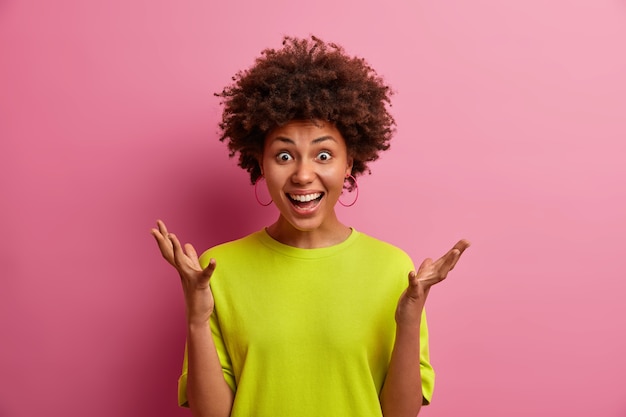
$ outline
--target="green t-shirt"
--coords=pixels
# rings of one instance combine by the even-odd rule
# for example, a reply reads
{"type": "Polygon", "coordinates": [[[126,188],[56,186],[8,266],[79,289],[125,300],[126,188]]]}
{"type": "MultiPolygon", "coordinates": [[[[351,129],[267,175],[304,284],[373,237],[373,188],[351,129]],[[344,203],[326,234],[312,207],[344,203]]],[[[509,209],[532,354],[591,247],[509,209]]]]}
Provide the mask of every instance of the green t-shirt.
{"type": "MultiPolygon", "coordinates": [[[[231,417],[312,417],[381,416],[379,396],[386,374],[395,338],[395,311],[399,297],[408,284],[407,273],[415,267],[408,255],[396,247],[353,230],[348,239],[336,246],[314,249],[301,249],[278,243],[263,230],[240,239],[211,248],[199,258],[204,268],[212,257],[218,264],[210,282],[215,301],[215,308],[210,324],[226,381],[236,393],[231,417]]],[[[415,387],[417,396],[421,388],[426,403],[430,401],[434,383],[434,373],[429,361],[427,326],[423,315],[420,335],[421,349],[420,362],[422,387],[415,387]]],[[[186,406],[187,355],[179,381],[179,404],[186,406]]]]}

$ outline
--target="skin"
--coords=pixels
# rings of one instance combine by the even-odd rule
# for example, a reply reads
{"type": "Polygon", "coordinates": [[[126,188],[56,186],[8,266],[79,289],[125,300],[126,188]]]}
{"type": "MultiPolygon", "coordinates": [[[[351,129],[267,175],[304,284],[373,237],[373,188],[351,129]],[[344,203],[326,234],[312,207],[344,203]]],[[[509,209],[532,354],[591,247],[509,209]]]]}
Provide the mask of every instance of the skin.
{"type": "Polygon", "coordinates": [[[168,231],[164,223],[159,220],[156,228],[150,231],[156,240],[163,257],[176,269],[180,277],[185,299],[187,322],[187,342],[188,364],[187,397],[192,414],[197,417],[229,417],[234,399],[234,394],[224,379],[221,367],[209,325],[209,318],[214,308],[214,300],[209,285],[210,278],[217,264],[213,258],[205,269],[200,268],[198,256],[193,246],[189,244],[181,245],[177,237],[168,231]]]}
{"type": "Polygon", "coordinates": [[[423,261],[417,271],[411,271],[408,276],[408,286],[401,296],[399,300],[395,315],[396,325],[396,338],[386,378],[380,396],[381,406],[384,417],[415,417],[419,412],[423,402],[421,391],[414,388],[421,386],[421,373],[419,364],[421,316],[430,288],[434,285],[444,280],[449,272],[453,269],[463,252],[469,247],[470,243],[463,239],[456,243],[452,249],[436,261],[428,258],[423,261]]]}
{"type": "MultiPolygon", "coordinates": [[[[344,241],[352,230],[338,220],[334,208],[343,189],[343,185],[352,168],[352,161],[341,134],[332,124],[323,122],[293,121],[268,133],[265,140],[263,155],[258,159],[270,194],[280,213],[277,221],[267,228],[268,233],[279,242],[299,248],[315,248],[331,246],[344,241]],[[290,196],[320,196],[319,200],[303,208],[294,203],[290,196]]],[[[209,326],[209,318],[213,311],[214,303],[209,284],[210,278],[217,265],[213,258],[204,270],[200,266],[196,251],[190,244],[182,245],[174,234],[168,232],[163,221],[157,221],[157,227],[151,230],[163,256],[179,273],[185,298],[188,328],[188,382],[187,391],[190,407],[195,417],[229,417],[235,395],[224,380],[209,326]]],[[[435,261],[429,258],[424,260],[418,270],[409,272],[407,288],[400,297],[395,314],[396,338],[388,371],[380,396],[381,408],[385,417],[415,417],[420,410],[423,400],[420,389],[421,381],[419,362],[421,316],[430,288],[445,279],[470,243],[461,239],[444,255],[435,261]]]]}
{"type": "Polygon", "coordinates": [[[280,213],[278,220],[267,228],[268,234],[281,243],[300,248],[316,248],[330,246],[344,241],[351,234],[351,229],[338,220],[334,208],[343,189],[345,178],[349,176],[352,168],[352,158],[349,157],[344,139],[338,130],[330,123],[303,121],[294,121],[272,131],[266,136],[263,154],[259,161],[269,192],[280,213]],[[313,193],[321,193],[321,198],[314,208],[305,210],[299,209],[288,196],[293,195],[318,195],[313,193]]]}

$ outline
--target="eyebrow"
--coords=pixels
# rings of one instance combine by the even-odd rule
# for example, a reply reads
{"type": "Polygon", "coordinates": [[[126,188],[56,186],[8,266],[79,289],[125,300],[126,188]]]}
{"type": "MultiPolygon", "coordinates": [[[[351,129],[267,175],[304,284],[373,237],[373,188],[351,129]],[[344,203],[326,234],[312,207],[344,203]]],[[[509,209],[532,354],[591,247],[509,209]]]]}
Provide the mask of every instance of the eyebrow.
{"type": "MultiPolygon", "coordinates": [[[[323,142],[329,140],[336,142],[335,138],[333,136],[327,135],[315,139],[311,142],[315,144],[323,142]]],[[[287,137],[282,136],[278,136],[273,140],[276,141],[280,141],[282,142],[291,144],[295,144],[295,142],[291,139],[287,137]]]]}

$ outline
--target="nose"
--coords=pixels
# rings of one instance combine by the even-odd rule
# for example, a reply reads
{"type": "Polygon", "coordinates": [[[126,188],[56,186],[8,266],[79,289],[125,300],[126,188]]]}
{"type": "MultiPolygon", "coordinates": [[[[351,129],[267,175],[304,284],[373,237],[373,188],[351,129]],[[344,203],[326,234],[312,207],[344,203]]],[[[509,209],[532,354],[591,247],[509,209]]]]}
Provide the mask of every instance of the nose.
{"type": "Polygon", "coordinates": [[[303,160],[296,165],[295,170],[292,176],[292,181],[297,184],[307,184],[313,181],[314,177],[315,177],[315,173],[313,165],[310,161],[303,160]]]}

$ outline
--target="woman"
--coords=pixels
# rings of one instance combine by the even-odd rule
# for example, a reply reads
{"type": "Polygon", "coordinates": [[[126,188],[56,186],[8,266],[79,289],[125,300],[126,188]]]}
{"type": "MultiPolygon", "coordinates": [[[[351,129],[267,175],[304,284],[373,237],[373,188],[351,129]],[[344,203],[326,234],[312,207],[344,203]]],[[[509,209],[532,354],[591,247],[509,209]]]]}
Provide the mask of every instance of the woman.
{"type": "Polygon", "coordinates": [[[348,227],[338,219],[334,209],[345,187],[358,196],[357,176],[368,171],[367,163],[378,158],[378,152],[388,149],[395,122],[387,110],[391,91],[363,60],[347,56],[341,47],[314,39],[285,38],[281,50],[267,49],[250,70],[236,74],[233,83],[217,95],[223,98],[222,141],[227,141],[232,156],[238,155],[239,165],[248,171],[255,189],[263,179],[279,212],[277,222],[244,238],[209,249],[199,259],[192,245],[181,243],[160,220],[152,232],[165,259],[176,268],[181,278],[186,302],[188,329],[187,348],[179,388],[179,404],[189,406],[195,416],[339,416],[414,416],[430,401],[435,377],[429,362],[424,304],[431,286],[445,278],[469,244],[463,239],[438,261],[424,260],[417,271],[404,251],[348,227]]]}

